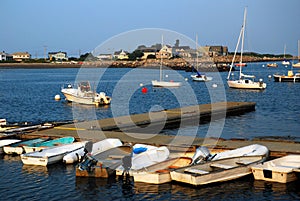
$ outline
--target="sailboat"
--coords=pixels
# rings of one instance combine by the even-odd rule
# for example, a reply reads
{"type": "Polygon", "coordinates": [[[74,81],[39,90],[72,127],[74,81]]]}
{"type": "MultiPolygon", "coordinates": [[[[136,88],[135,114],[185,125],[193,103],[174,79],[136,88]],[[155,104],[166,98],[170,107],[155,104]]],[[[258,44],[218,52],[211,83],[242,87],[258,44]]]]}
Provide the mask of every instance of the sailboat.
{"type": "Polygon", "coordinates": [[[244,40],[244,34],[246,22],[247,9],[245,7],[244,15],[243,26],[242,26],[238,40],[235,51],[230,68],[227,79],[227,82],[230,88],[247,89],[265,89],[266,87],[266,83],[263,82],[261,78],[259,81],[260,82],[257,82],[254,80],[255,76],[253,75],[246,75],[242,73],[243,64],[242,60],[243,56],[244,40]],[[229,80],[231,73],[233,65],[239,45],[241,38],[242,40],[241,49],[241,53],[239,65],[238,65],[240,69],[239,74],[239,79],[235,80],[229,80]]]}
{"type": "MultiPolygon", "coordinates": [[[[160,72],[160,78],[159,82],[158,80],[152,80],[152,86],[157,87],[179,87],[181,86],[181,82],[167,81],[163,81],[162,79],[163,75],[162,66],[162,54],[161,57],[160,72]]],[[[162,45],[161,45],[163,49],[163,35],[162,37],[162,45]]]]}
{"type": "Polygon", "coordinates": [[[212,77],[209,77],[204,74],[201,74],[198,70],[198,48],[197,46],[198,42],[198,38],[196,35],[196,58],[197,56],[196,63],[196,70],[194,67],[193,70],[196,71],[196,74],[191,75],[191,77],[193,80],[194,81],[198,81],[202,82],[211,81],[212,79],[212,77]]]}
{"type": "Polygon", "coordinates": [[[285,57],[286,49],[286,44],[284,47],[284,60],[282,61],[282,65],[290,65],[290,62],[288,60],[287,61],[285,57]]]}
{"type": "Polygon", "coordinates": [[[300,40],[298,40],[298,63],[291,65],[296,68],[300,68],[300,40]]]}

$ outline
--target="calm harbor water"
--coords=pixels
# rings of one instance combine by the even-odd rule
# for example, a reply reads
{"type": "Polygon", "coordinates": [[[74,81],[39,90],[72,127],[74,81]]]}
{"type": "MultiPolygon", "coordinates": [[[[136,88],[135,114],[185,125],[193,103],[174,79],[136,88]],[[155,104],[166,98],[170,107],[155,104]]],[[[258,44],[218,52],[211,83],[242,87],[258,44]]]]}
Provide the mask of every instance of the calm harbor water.
{"type": "MultiPolygon", "coordinates": [[[[106,69],[74,69],[0,69],[0,100],[2,104],[0,108],[0,118],[6,118],[8,122],[45,122],[75,120],[90,120],[145,112],[191,105],[222,101],[251,101],[256,102],[256,111],[238,116],[228,117],[222,124],[222,120],[216,120],[214,125],[208,124],[203,124],[199,126],[187,126],[180,129],[182,135],[193,135],[195,131],[200,138],[206,136],[209,130],[219,132],[221,131],[220,138],[245,138],[250,139],[263,136],[268,137],[274,136],[279,138],[283,137],[299,141],[300,137],[298,131],[300,120],[299,107],[300,83],[277,83],[267,77],[277,72],[286,73],[288,68],[280,65],[276,68],[263,67],[264,63],[253,63],[244,69],[244,73],[250,72],[263,79],[267,84],[267,89],[263,91],[252,91],[233,89],[228,88],[226,82],[227,72],[217,73],[206,73],[214,77],[213,82],[203,83],[192,82],[189,78],[191,73],[180,71],[175,72],[163,71],[168,75],[168,79],[179,80],[183,82],[183,89],[153,89],[150,85],[151,79],[158,79],[159,71],[151,69],[106,69]],[[111,106],[97,108],[86,106],[78,106],[74,107],[63,100],[55,101],[53,96],[60,93],[61,85],[85,78],[91,80],[91,84],[97,86],[97,91],[103,90],[114,99],[111,106]],[[145,95],[141,91],[141,84],[149,90],[145,95]],[[211,85],[217,84],[216,88],[211,85]],[[100,80],[99,84],[95,84],[100,80]]],[[[1,200],[145,200],[242,200],[300,200],[299,181],[288,184],[277,184],[254,181],[252,177],[244,178],[236,181],[196,188],[175,183],[160,185],[153,185],[139,184],[132,181],[127,183],[117,180],[75,178],[75,166],[59,164],[46,167],[23,166],[19,156],[12,156],[2,155],[0,161],[0,177],[1,181],[0,190],[1,200]]],[[[167,135],[177,135],[179,128],[160,131],[167,135]]]]}

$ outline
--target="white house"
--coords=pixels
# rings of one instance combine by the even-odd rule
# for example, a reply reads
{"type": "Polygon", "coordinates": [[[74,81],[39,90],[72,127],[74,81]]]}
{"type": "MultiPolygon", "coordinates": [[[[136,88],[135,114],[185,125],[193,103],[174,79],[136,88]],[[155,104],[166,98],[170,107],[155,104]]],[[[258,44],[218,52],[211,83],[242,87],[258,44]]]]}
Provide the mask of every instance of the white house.
{"type": "Polygon", "coordinates": [[[114,54],[114,58],[119,60],[128,59],[129,58],[128,55],[129,53],[127,51],[121,50],[120,51],[116,51],[114,54]]]}
{"type": "Polygon", "coordinates": [[[31,59],[31,55],[27,52],[16,52],[12,54],[13,60],[17,61],[21,61],[29,59],[31,59]]]}
{"type": "Polygon", "coordinates": [[[168,45],[164,45],[159,52],[156,53],[156,58],[158,59],[162,58],[163,59],[168,59],[172,57],[173,56],[173,52],[172,47],[168,45]]]}
{"type": "Polygon", "coordinates": [[[60,61],[64,60],[68,60],[67,53],[65,52],[58,51],[60,52],[50,52],[49,51],[48,56],[50,60],[55,60],[53,59],[58,60],[62,60],[60,61]]]}
{"type": "Polygon", "coordinates": [[[0,52],[0,61],[6,61],[6,54],[3,50],[3,52],[0,52]]]}
{"type": "Polygon", "coordinates": [[[100,60],[112,60],[113,58],[112,54],[100,54],[96,57],[100,60]]]}

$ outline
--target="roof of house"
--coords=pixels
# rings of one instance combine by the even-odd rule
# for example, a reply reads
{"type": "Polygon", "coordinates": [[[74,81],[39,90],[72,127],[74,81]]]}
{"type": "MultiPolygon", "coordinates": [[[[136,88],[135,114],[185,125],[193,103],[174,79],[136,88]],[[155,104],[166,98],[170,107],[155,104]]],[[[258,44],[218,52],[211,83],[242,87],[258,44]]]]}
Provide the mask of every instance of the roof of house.
{"type": "Polygon", "coordinates": [[[68,53],[60,51],[58,52],[50,52],[47,54],[56,54],[61,53],[66,54],[68,53]]]}
{"type": "Polygon", "coordinates": [[[20,55],[31,55],[27,52],[16,52],[11,55],[17,55],[15,56],[20,55]]]}

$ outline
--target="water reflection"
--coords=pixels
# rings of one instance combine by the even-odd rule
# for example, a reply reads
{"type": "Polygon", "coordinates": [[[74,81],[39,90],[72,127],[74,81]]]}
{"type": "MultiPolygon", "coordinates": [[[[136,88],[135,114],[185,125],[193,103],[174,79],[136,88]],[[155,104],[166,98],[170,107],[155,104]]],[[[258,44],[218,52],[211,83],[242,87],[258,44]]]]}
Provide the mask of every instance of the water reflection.
{"type": "Polygon", "coordinates": [[[43,175],[45,176],[49,174],[48,172],[48,168],[45,166],[29,165],[23,165],[22,168],[22,173],[29,174],[34,174],[43,175]]]}

